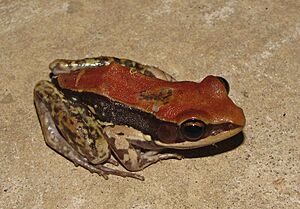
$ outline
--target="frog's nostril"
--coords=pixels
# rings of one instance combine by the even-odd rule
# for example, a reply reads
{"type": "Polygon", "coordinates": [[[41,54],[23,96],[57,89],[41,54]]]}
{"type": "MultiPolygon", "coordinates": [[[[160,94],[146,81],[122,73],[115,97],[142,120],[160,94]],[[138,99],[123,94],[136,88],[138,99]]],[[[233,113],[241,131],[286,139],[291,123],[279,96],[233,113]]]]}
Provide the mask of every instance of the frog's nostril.
{"type": "Polygon", "coordinates": [[[190,119],[188,120],[187,120],[180,125],[180,131],[183,136],[188,140],[193,141],[193,140],[197,140],[202,137],[205,132],[205,128],[206,124],[201,121],[196,119],[190,119]]]}

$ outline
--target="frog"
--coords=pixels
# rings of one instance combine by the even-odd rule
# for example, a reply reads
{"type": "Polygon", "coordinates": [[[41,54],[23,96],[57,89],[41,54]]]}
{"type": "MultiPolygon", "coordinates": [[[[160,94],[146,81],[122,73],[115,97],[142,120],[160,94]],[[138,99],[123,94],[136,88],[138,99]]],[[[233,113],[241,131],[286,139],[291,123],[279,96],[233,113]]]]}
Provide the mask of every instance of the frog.
{"type": "Polygon", "coordinates": [[[50,63],[50,81],[46,80],[39,81],[34,88],[34,103],[40,123],[45,142],[52,149],[72,162],[76,166],[80,166],[107,179],[109,175],[134,178],[143,181],[144,177],[137,173],[149,166],[163,160],[184,158],[177,150],[190,150],[215,144],[240,133],[245,125],[245,116],[243,110],[234,103],[229,97],[229,84],[225,78],[219,76],[209,75],[199,82],[189,81],[178,81],[169,74],[154,66],[142,64],[132,60],[107,56],[101,56],[76,60],[64,59],[57,59],[50,63]]]}

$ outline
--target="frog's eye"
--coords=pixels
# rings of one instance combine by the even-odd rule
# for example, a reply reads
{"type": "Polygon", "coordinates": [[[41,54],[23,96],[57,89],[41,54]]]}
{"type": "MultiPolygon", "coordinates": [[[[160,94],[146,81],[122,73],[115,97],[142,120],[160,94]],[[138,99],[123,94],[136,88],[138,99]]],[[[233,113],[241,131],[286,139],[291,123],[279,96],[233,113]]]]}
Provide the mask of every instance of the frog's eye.
{"type": "Polygon", "coordinates": [[[218,80],[221,81],[221,82],[224,86],[228,95],[230,88],[230,87],[228,82],[225,78],[217,76],[218,80]]]}
{"type": "Polygon", "coordinates": [[[202,122],[202,121],[195,119],[190,119],[188,120],[187,120],[180,125],[180,131],[181,133],[186,139],[191,140],[198,140],[205,132],[205,123],[202,122]]]}

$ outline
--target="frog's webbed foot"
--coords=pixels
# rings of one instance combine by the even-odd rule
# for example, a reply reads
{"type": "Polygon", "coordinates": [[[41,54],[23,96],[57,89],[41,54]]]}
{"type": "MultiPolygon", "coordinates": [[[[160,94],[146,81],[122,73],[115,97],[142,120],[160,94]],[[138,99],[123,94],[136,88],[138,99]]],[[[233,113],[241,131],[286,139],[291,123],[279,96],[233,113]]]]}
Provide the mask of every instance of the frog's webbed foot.
{"type": "Polygon", "coordinates": [[[178,159],[179,160],[183,159],[183,156],[179,154],[175,153],[159,153],[159,151],[148,151],[144,153],[141,153],[142,158],[152,161],[155,161],[156,159],[156,162],[160,160],[174,159],[178,159]]]}
{"type": "MultiPolygon", "coordinates": [[[[129,177],[137,179],[143,181],[145,180],[144,177],[138,174],[126,171],[123,171],[107,167],[101,164],[97,164],[99,165],[95,165],[94,168],[99,169],[103,172],[105,172],[105,174],[109,174],[123,177],[129,177]]],[[[94,172],[89,169],[92,173],[94,172]]],[[[101,175],[103,174],[98,174],[101,175]]],[[[96,173],[98,173],[97,171],[96,173]]]]}
{"type": "Polygon", "coordinates": [[[157,161],[172,159],[176,159],[180,160],[183,159],[183,156],[179,154],[175,153],[160,153],[160,151],[153,151],[141,152],[136,149],[136,150],[139,154],[139,160],[140,169],[142,169],[150,165],[159,162],[157,161]]]}

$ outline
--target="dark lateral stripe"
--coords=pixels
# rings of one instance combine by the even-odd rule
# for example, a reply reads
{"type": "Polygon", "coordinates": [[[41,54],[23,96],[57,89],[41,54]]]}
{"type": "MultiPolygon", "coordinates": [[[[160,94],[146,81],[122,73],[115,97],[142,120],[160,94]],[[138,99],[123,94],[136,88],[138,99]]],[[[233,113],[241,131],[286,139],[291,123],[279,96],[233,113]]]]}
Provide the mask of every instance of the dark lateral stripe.
{"type": "MultiPolygon", "coordinates": [[[[153,139],[158,139],[158,128],[161,126],[170,126],[175,128],[175,129],[179,128],[177,124],[160,120],[150,113],[145,112],[135,108],[131,107],[119,102],[114,101],[104,96],[103,96],[88,92],[76,92],[69,90],[65,89],[61,89],[65,95],[65,97],[71,99],[72,97],[77,99],[81,103],[87,104],[94,108],[96,113],[96,117],[101,121],[106,122],[110,122],[117,125],[126,125],[134,128],[146,134],[150,135],[153,139]]],[[[53,80],[56,86],[58,86],[54,78],[53,80]]]]}

